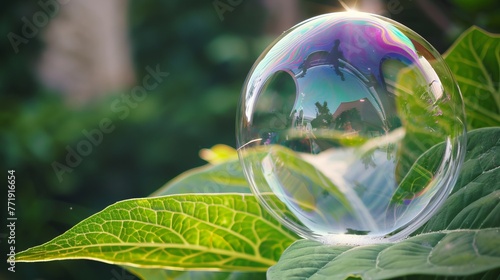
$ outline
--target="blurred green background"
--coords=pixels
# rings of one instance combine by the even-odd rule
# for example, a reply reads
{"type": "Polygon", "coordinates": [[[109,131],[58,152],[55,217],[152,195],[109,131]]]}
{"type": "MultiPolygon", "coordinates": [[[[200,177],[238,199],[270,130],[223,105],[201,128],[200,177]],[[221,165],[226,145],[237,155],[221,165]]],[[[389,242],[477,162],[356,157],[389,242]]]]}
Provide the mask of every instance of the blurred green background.
{"type": "MultiPolygon", "coordinates": [[[[60,0],[58,8],[45,9],[36,1],[5,0],[0,11],[0,62],[0,170],[7,182],[7,169],[16,170],[16,251],[46,242],[90,215],[119,200],[146,196],[183,171],[205,164],[198,156],[199,150],[220,143],[235,146],[234,119],[242,85],[253,63],[268,44],[283,31],[303,20],[324,13],[344,10],[338,1],[276,0],[244,1],[212,0],[122,1],[121,10],[101,6],[101,1],[82,6],[82,0],[60,0]],[[170,73],[137,102],[125,100],[149,73],[147,67],[170,73]],[[87,138],[84,131],[95,131],[104,119],[114,127],[110,133],[103,132],[98,144],[84,147],[87,138]],[[66,162],[69,151],[79,149],[87,153],[72,167],[66,162]],[[116,29],[106,33],[106,27],[121,22],[125,40],[115,43],[116,29]],[[111,74],[124,73],[127,77],[115,77],[113,83],[108,83],[105,76],[92,69],[110,69],[111,74]],[[29,38],[22,33],[27,21],[38,21],[37,31],[29,38]],[[94,51],[106,48],[105,44],[122,47],[107,47],[113,51],[98,58],[94,51]],[[69,60],[79,67],[61,68],[69,60]],[[97,10],[106,21],[92,18],[97,10]],[[59,176],[54,170],[55,161],[59,172],[59,176]],[[120,59],[118,48],[126,59],[120,59]],[[39,12],[47,14],[47,22],[39,12]],[[68,166],[63,173],[60,165],[68,166]],[[118,63],[115,69],[109,66],[118,63]],[[23,38],[14,37],[13,32],[23,38]],[[65,29],[58,33],[57,28],[65,29]]],[[[385,15],[417,31],[441,52],[445,51],[462,31],[475,24],[491,32],[500,32],[500,7],[496,0],[459,0],[437,1],[410,0],[362,1],[343,1],[359,9],[385,15]]],[[[89,261],[67,261],[45,263],[17,264],[15,273],[8,272],[5,262],[1,266],[0,279],[135,279],[118,267],[89,261]]],[[[1,254],[7,258],[7,229],[2,225],[0,232],[1,254]]],[[[5,187],[0,214],[6,225],[7,192],[5,187]]]]}

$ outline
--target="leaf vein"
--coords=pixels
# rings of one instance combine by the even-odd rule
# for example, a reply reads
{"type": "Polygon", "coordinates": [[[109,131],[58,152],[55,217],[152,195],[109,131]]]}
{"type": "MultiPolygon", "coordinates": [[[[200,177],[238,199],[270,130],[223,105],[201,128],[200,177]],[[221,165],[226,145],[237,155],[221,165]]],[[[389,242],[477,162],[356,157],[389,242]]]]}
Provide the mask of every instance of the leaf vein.
{"type": "Polygon", "coordinates": [[[489,88],[491,92],[495,92],[494,86],[490,76],[488,75],[488,71],[484,68],[484,64],[483,63],[479,57],[473,45],[472,37],[473,36],[469,37],[468,43],[470,51],[477,63],[482,73],[488,84],[488,88],[489,88]]]}

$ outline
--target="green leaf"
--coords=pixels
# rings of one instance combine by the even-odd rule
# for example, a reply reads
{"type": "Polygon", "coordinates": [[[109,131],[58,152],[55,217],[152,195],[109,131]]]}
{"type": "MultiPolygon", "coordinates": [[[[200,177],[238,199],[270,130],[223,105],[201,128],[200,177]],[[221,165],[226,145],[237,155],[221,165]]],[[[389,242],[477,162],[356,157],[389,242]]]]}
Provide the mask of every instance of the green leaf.
{"type": "Polygon", "coordinates": [[[360,277],[364,279],[384,279],[414,274],[450,276],[459,276],[474,275],[479,278],[491,279],[491,270],[500,270],[500,128],[486,128],[469,132],[468,137],[467,152],[461,173],[453,192],[438,212],[411,237],[397,243],[388,243],[363,246],[329,246],[314,241],[302,240],[296,242],[284,252],[279,262],[268,270],[268,279],[316,279],[328,276],[333,279],[344,279],[350,277],[360,277]]]}
{"type": "Polygon", "coordinates": [[[468,139],[465,159],[456,184],[451,194],[437,213],[419,229],[412,235],[428,232],[443,230],[468,229],[475,229],[500,227],[500,205],[499,201],[500,189],[500,128],[484,128],[475,130],[468,133],[468,139]]]}
{"type": "Polygon", "coordinates": [[[119,202],[84,220],[62,235],[45,244],[31,248],[16,255],[16,261],[27,262],[72,259],[91,259],[109,263],[144,268],[183,269],[223,271],[264,271],[278,259],[284,249],[298,238],[268,214],[262,210],[254,197],[246,194],[191,195],[185,194],[143,199],[135,199],[119,202]]]}
{"type": "Polygon", "coordinates": [[[158,196],[185,193],[250,193],[250,189],[244,175],[240,164],[238,160],[231,160],[220,164],[214,165],[210,164],[187,171],[178,176],[156,191],[150,196],[158,196]]]}
{"type": "Polygon", "coordinates": [[[379,244],[355,247],[351,246],[326,246],[318,242],[306,240],[297,241],[291,247],[286,250],[279,263],[268,271],[268,279],[344,279],[350,276],[360,276],[364,279],[383,279],[414,274],[463,275],[474,274],[500,267],[500,227],[480,230],[465,230],[434,232],[416,236],[395,244],[379,244]]]}
{"type": "Polygon", "coordinates": [[[447,276],[425,275],[415,275],[400,277],[396,279],[403,280],[498,280],[498,275],[500,275],[500,269],[494,269],[496,270],[491,270],[487,272],[466,276],[447,276]]]}
{"type": "Polygon", "coordinates": [[[442,163],[436,159],[435,155],[441,155],[445,153],[443,145],[436,145],[430,149],[419,158],[411,168],[407,174],[402,180],[394,194],[391,200],[394,202],[402,203],[404,199],[410,199],[427,186],[440,165],[442,163]]]}
{"type": "Polygon", "coordinates": [[[476,27],[472,27],[461,35],[454,44],[445,54],[445,60],[452,71],[460,87],[464,100],[466,111],[468,128],[472,129],[491,126],[496,126],[500,124],[500,35],[488,33],[476,27]]]}

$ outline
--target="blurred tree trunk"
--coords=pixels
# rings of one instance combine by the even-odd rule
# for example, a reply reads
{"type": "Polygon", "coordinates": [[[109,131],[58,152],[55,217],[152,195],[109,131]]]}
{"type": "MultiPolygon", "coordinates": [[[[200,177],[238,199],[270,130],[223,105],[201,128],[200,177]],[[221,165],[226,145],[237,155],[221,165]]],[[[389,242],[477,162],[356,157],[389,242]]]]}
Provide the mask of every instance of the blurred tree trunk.
{"type": "Polygon", "coordinates": [[[268,11],[269,15],[269,21],[266,27],[266,33],[274,36],[279,35],[285,31],[292,27],[296,24],[301,20],[299,2],[298,0],[263,0],[264,5],[268,11]]]}
{"type": "Polygon", "coordinates": [[[387,13],[387,11],[384,4],[382,0],[363,0],[358,4],[359,8],[356,9],[363,12],[366,12],[376,14],[383,15],[387,13]]]}
{"type": "Polygon", "coordinates": [[[44,31],[44,38],[46,46],[41,58],[38,70],[42,80],[46,85],[59,91],[64,94],[70,103],[85,103],[92,99],[132,85],[134,81],[134,75],[131,58],[129,42],[127,36],[128,29],[127,22],[127,1],[72,0],[60,6],[60,10],[56,17],[51,21],[44,31]]]}

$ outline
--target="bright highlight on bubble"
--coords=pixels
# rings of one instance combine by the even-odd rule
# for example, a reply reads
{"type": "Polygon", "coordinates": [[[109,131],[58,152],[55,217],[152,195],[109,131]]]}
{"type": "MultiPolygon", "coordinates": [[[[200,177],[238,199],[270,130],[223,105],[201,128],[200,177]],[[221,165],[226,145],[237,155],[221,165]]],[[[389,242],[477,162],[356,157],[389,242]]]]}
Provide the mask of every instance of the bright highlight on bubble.
{"type": "Polygon", "coordinates": [[[437,51],[419,35],[401,24],[380,16],[356,12],[344,12],[322,15],[300,23],[280,36],[258,59],[250,72],[244,85],[237,120],[238,151],[245,173],[254,193],[264,207],[285,225],[302,236],[330,243],[371,243],[381,241],[394,241],[404,238],[428,219],[449,194],[455,182],[464,155],[465,139],[464,114],[460,91],[449,69],[437,51]],[[444,145],[430,149],[443,141],[444,145]]]}

